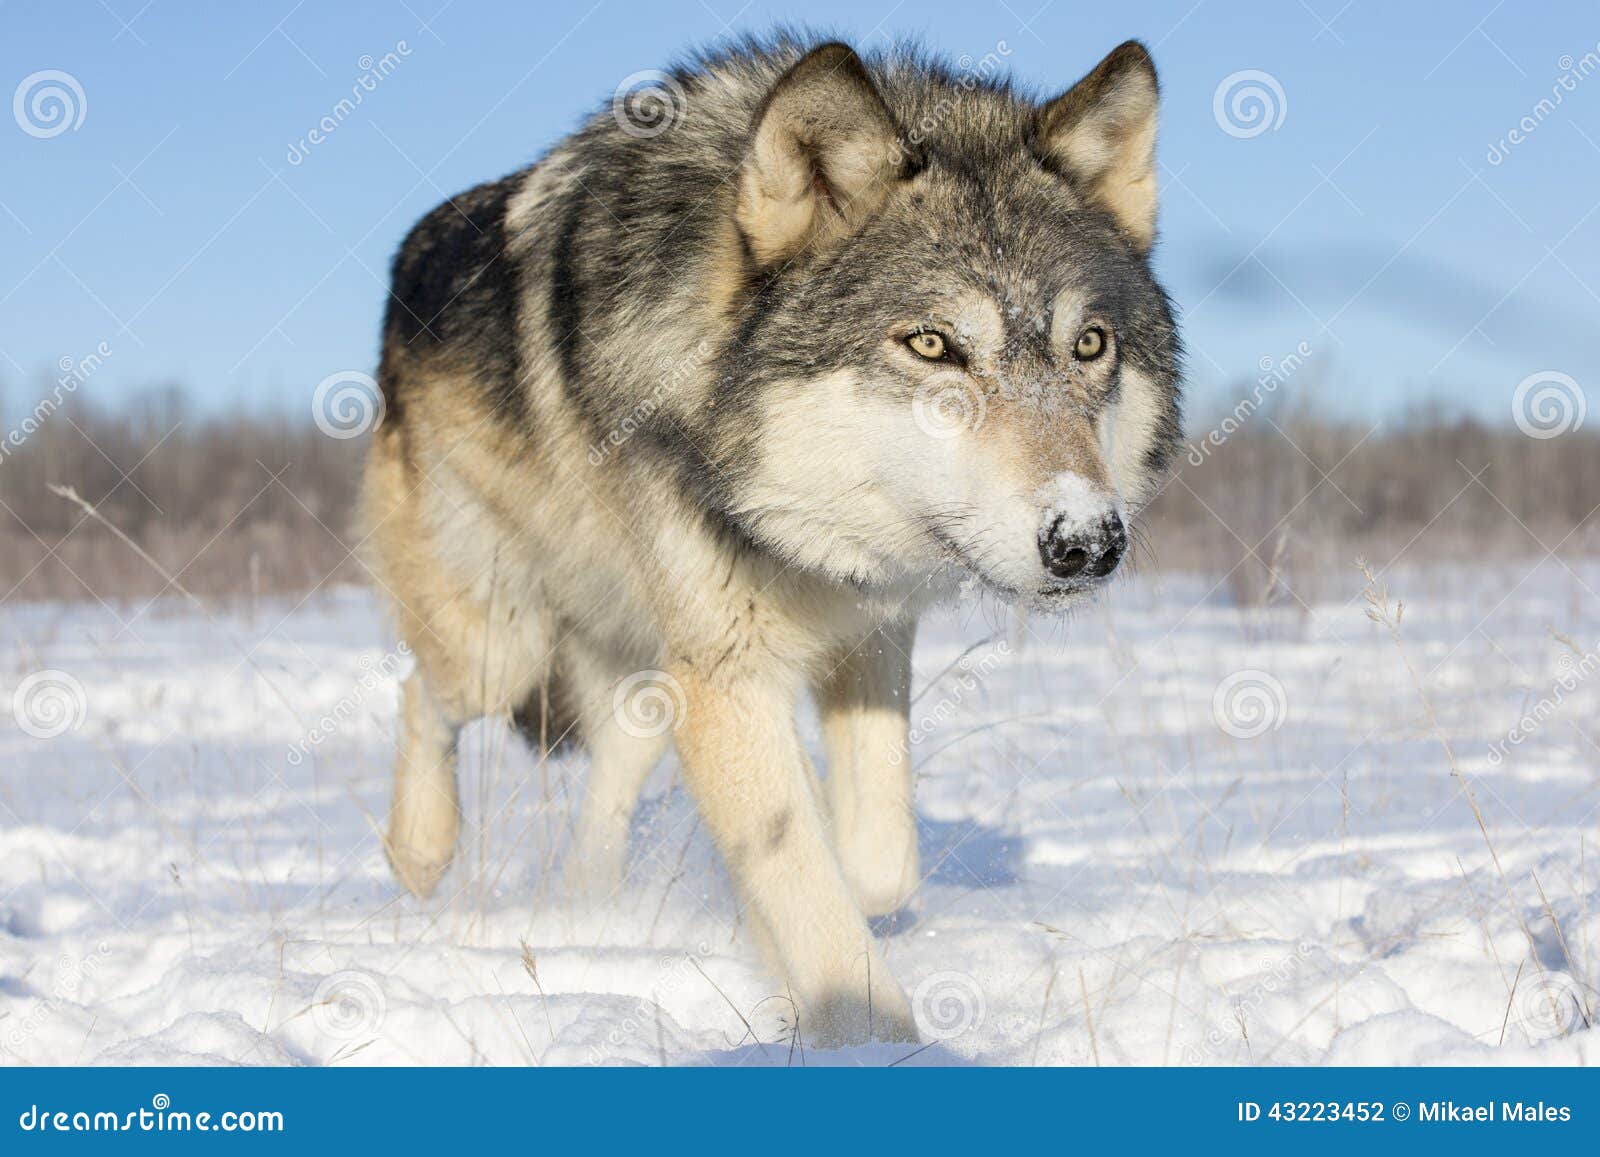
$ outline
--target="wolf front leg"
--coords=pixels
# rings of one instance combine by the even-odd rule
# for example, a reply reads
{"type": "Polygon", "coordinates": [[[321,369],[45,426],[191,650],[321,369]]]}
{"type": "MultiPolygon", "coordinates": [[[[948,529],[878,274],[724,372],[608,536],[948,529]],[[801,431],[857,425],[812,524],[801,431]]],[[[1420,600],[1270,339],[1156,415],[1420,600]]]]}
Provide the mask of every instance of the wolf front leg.
{"type": "Polygon", "coordinates": [[[723,672],[712,682],[680,669],[684,711],[675,733],[687,784],[744,900],[761,924],[768,944],[797,1004],[802,1040],[826,1048],[872,1040],[913,1041],[917,1033],[907,997],[889,972],[829,844],[823,816],[809,778],[794,722],[794,689],[783,680],[723,672]]]}
{"type": "Polygon", "coordinates": [[[815,687],[828,761],[828,786],[834,837],[843,871],[868,917],[884,915],[899,910],[919,885],[919,864],[910,761],[909,722],[910,681],[914,623],[909,621],[880,628],[826,666],[815,687]]]}

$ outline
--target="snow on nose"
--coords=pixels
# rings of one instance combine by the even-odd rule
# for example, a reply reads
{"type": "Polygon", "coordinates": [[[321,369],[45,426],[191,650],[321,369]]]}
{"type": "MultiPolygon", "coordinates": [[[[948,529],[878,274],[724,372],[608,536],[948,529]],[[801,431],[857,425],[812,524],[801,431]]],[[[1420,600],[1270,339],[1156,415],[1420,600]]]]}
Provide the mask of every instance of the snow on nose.
{"type": "Polygon", "coordinates": [[[1114,571],[1126,551],[1127,537],[1119,503],[1113,493],[1078,474],[1067,472],[1059,474],[1041,489],[1038,496],[1044,508],[1038,534],[1039,557],[1046,571],[1055,579],[1066,582],[1078,579],[1102,578],[1114,571]]]}

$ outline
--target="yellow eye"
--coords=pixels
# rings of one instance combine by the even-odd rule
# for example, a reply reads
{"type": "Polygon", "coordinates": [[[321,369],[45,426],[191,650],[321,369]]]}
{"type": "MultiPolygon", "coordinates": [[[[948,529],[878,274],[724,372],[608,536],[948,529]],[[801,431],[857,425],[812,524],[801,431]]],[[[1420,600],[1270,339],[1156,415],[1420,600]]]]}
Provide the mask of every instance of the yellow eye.
{"type": "Polygon", "coordinates": [[[1106,347],[1106,335],[1103,329],[1098,326],[1090,326],[1082,331],[1076,341],[1074,352],[1079,361],[1091,361],[1101,356],[1106,347]]]}
{"type": "Polygon", "coordinates": [[[947,346],[944,337],[937,332],[925,331],[910,335],[906,340],[908,347],[922,358],[935,361],[943,359],[947,353],[947,346]]]}

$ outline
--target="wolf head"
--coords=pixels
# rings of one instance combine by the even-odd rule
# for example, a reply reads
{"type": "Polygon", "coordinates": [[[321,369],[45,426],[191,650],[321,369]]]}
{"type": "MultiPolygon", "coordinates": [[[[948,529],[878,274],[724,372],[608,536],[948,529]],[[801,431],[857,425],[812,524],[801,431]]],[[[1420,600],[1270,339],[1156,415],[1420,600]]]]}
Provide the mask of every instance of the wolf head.
{"type": "Polygon", "coordinates": [[[1064,94],[1041,104],[1024,100],[1006,88],[895,56],[867,66],[843,44],[822,44],[798,60],[772,88],[755,119],[735,188],[734,222],[759,275],[732,346],[730,375],[750,400],[733,472],[729,511],[753,535],[797,562],[870,586],[956,565],[1008,599],[1061,608],[1114,572],[1126,552],[1131,518],[1154,491],[1178,438],[1179,347],[1171,310],[1147,263],[1157,214],[1153,162],[1158,83],[1146,50],[1130,41],[1064,94]]]}

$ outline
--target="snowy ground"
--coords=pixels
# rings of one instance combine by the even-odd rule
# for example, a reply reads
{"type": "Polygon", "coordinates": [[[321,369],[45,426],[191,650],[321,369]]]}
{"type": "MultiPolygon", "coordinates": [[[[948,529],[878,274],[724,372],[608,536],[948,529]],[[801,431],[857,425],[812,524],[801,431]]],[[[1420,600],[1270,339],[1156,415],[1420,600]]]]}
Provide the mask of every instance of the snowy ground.
{"type": "Polygon", "coordinates": [[[582,774],[581,757],[539,762],[499,724],[472,730],[461,759],[469,826],[460,860],[433,902],[398,896],[373,831],[385,811],[398,659],[364,592],[206,614],[183,606],[41,605],[0,609],[0,1056],[6,1063],[885,1064],[1594,1063],[1600,1060],[1600,912],[1600,656],[1600,564],[1526,563],[1479,572],[1435,567],[1385,576],[1405,608],[1399,642],[1367,616],[1359,573],[1325,577],[1323,600],[1247,611],[1207,579],[1146,574],[1068,625],[945,614],[919,640],[916,766],[927,879],[907,910],[881,931],[931,1047],[879,1046],[830,1056],[782,1043],[778,991],[738,923],[730,888],[669,762],[658,773],[634,832],[634,869],[627,890],[603,911],[577,910],[552,885],[582,774]],[[1488,826],[1481,830],[1442,740],[1447,742],[1488,826]]]}

